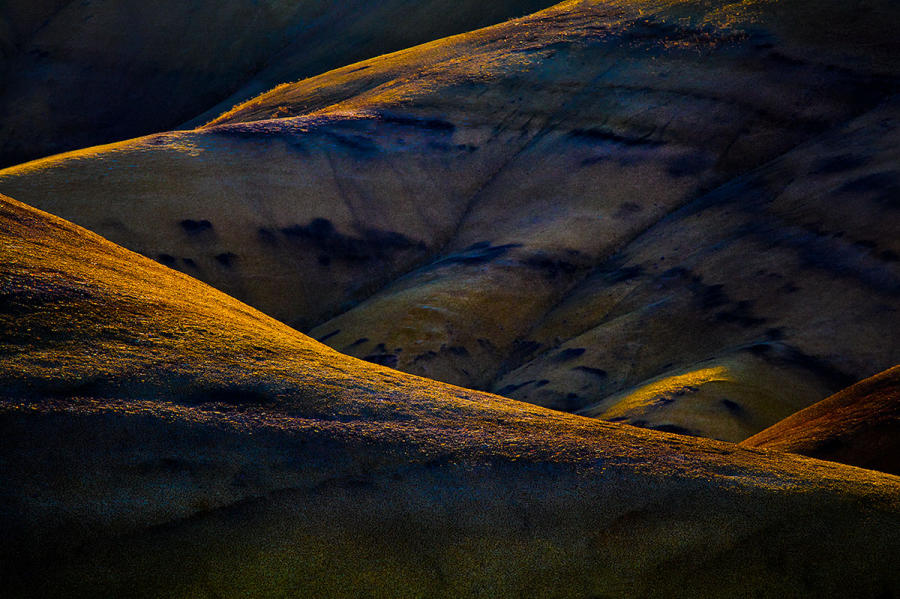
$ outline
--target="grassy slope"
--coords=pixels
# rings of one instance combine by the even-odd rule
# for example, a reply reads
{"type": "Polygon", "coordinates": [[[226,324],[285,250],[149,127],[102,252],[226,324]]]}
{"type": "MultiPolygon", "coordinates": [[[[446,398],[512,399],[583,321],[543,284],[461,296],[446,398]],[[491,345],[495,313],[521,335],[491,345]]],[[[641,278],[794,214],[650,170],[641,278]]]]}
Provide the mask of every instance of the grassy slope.
{"type": "Polygon", "coordinates": [[[0,366],[3,487],[0,496],[4,575],[11,596],[196,596],[280,596],[284,591],[354,597],[364,590],[373,596],[597,596],[728,596],[753,589],[766,592],[872,596],[900,588],[896,571],[884,557],[898,552],[899,482],[895,477],[791,456],[641,430],[568,415],[387,370],[339,354],[207,286],[125,250],[64,221],[4,197],[0,210],[0,266],[3,282],[0,321],[5,359],[0,366]]]}
{"type": "Polygon", "coordinates": [[[744,441],[742,445],[746,447],[775,449],[892,473],[900,475],[900,454],[897,447],[897,428],[900,421],[900,366],[889,370],[860,382],[787,418],[744,441]]]}
{"type": "MultiPolygon", "coordinates": [[[[836,201],[812,215],[813,196],[774,215],[770,238],[740,238],[726,250],[683,255],[724,222],[736,230],[754,222],[754,213],[699,219],[682,246],[654,245],[651,238],[637,263],[648,275],[614,263],[631,241],[698,194],[875,105],[891,85],[893,37],[881,26],[897,7],[882,1],[863,13],[837,3],[593,2],[565,3],[533,16],[360,63],[275,89],[199,131],[169,133],[50,158],[0,172],[0,189],[191,274],[287,322],[312,332],[341,351],[456,384],[485,388],[548,406],[576,410],[662,377],[709,366],[702,361],[733,358],[735,383],[725,396],[750,416],[705,401],[711,423],[634,414],[628,419],[736,441],[894,360],[891,347],[876,349],[845,332],[831,345],[816,337],[815,321],[846,332],[847,318],[868,328],[896,329],[896,317],[882,309],[891,291],[867,292],[871,258],[891,255],[895,231],[871,209],[873,190],[853,192],[853,202],[868,202],[851,220],[836,201]],[[835,249],[818,242],[786,247],[784,240],[822,220],[854,222],[854,235],[827,241],[849,257],[836,277],[826,258],[835,249]],[[746,274],[748,255],[761,270],[787,278],[772,289],[746,274]],[[744,350],[775,341],[775,359],[759,360],[744,350]],[[850,35],[835,40],[828,23],[841,22],[850,35]],[[763,258],[777,246],[785,269],[763,258]],[[585,332],[573,314],[597,326],[585,332]],[[673,272],[661,258],[685,263],[673,272]]],[[[875,172],[893,156],[885,150],[868,165],[817,177],[832,189],[875,172]]],[[[778,194],[792,180],[774,178],[767,193],[778,194]]],[[[889,143],[896,130],[890,127],[880,140],[889,143]]]]}
{"type": "Polygon", "coordinates": [[[757,0],[727,4],[713,0],[574,0],[560,3],[534,15],[373,59],[299,82],[286,83],[223,114],[209,125],[254,121],[315,112],[341,112],[376,109],[379,105],[416,104],[421,98],[427,106],[433,103],[451,105],[459,100],[452,92],[453,86],[477,78],[489,79],[507,75],[518,68],[526,68],[546,47],[613,35],[625,28],[633,30],[637,41],[645,37],[672,48],[686,48],[698,51],[760,35],[789,53],[790,58],[810,58],[809,51],[821,53],[818,58],[837,66],[884,74],[897,75],[896,51],[898,44],[888,23],[897,17],[897,8],[893,3],[875,1],[864,11],[837,1],[780,3],[757,0]],[[842,25],[840,36],[833,31],[835,22],[842,25]]]}
{"type": "Polygon", "coordinates": [[[162,2],[109,1],[77,2],[10,0],[0,10],[0,71],[6,66],[0,98],[0,113],[4,113],[4,134],[0,149],[0,164],[5,166],[52,153],[172,128],[224,102],[217,113],[281,82],[315,74],[349,63],[531,12],[547,5],[541,0],[504,0],[488,3],[433,0],[414,2],[349,0],[344,2],[264,0],[252,3],[238,1],[162,2]]]}

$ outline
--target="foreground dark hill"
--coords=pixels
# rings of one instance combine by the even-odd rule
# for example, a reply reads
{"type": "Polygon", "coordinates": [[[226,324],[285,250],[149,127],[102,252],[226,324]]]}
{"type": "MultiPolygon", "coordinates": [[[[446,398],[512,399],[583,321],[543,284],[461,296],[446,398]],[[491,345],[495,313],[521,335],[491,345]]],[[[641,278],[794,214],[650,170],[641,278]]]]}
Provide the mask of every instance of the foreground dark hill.
{"type": "Polygon", "coordinates": [[[271,597],[291,595],[338,597],[491,596],[592,597],[601,596],[718,597],[770,592],[780,596],[881,597],[900,592],[900,578],[892,558],[900,549],[900,478],[841,465],[606,423],[414,377],[349,358],[184,275],[138,256],[62,220],[3,197],[0,201],[0,295],[1,389],[0,501],[1,563],[5,597],[271,597]]]}
{"type": "Polygon", "coordinates": [[[896,474],[900,474],[900,382],[900,365],[863,381],[793,415],[746,440],[741,444],[746,447],[774,449],[896,474]]]}
{"type": "Polygon", "coordinates": [[[234,105],[283,82],[313,75],[356,61],[528,13],[550,5],[550,0],[502,0],[487,2],[436,0],[409,2],[394,0],[295,1],[267,0],[256,2],[233,0],[174,1],[96,0],[89,2],[67,2],[63,0],[9,0],[0,5],[0,112],[3,116],[0,140],[0,167],[63,151],[172,128],[209,110],[211,118],[234,105]]]}
{"type": "Polygon", "coordinates": [[[841,2],[742,2],[566,2],[536,15],[359,63],[274,90],[236,108],[201,130],[166,133],[49,158],[0,172],[1,190],[102,233],[113,240],[202,280],[350,354],[412,373],[554,407],[647,426],[738,441],[900,359],[886,332],[899,330],[897,222],[897,102],[888,98],[897,78],[896,2],[873,2],[867,12],[841,2]]]}

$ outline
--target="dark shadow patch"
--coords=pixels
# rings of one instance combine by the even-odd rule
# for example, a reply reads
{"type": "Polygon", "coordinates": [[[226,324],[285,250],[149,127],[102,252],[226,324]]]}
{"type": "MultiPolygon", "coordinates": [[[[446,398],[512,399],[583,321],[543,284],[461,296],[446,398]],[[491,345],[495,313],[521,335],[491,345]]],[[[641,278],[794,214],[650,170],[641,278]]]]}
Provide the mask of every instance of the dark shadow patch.
{"type": "Polygon", "coordinates": [[[835,391],[849,386],[858,381],[858,377],[842,372],[824,360],[807,354],[792,346],[780,342],[757,343],[744,349],[745,350],[775,365],[796,367],[809,372],[835,391]]]}
{"type": "Polygon", "coordinates": [[[425,468],[430,469],[434,469],[441,468],[453,463],[454,459],[454,455],[450,453],[446,453],[432,458],[428,460],[423,464],[425,468]]]}
{"type": "Polygon", "coordinates": [[[887,262],[896,262],[900,261],[900,256],[895,252],[891,250],[884,250],[878,255],[881,259],[887,262]]]}
{"type": "Polygon", "coordinates": [[[360,476],[348,475],[325,480],[317,484],[315,488],[316,491],[339,490],[352,491],[369,490],[377,487],[375,480],[368,476],[360,476]]]}
{"type": "Polygon", "coordinates": [[[463,357],[469,356],[469,352],[465,347],[461,346],[442,346],[440,351],[463,357]]]}
{"type": "Polygon", "coordinates": [[[319,250],[318,262],[323,266],[330,264],[332,259],[354,262],[363,262],[373,260],[383,260],[393,253],[409,249],[425,250],[424,243],[413,241],[399,233],[368,228],[360,237],[345,235],[337,231],[331,222],[324,218],[315,218],[305,225],[294,225],[280,229],[281,233],[290,240],[310,245],[319,250]]]}
{"type": "Polygon", "coordinates": [[[607,129],[596,127],[595,128],[577,129],[571,130],[567,135],[572,139],[584,143],[593,144],[608,143],[612,143],[629,147],[657,147],[664,144],[662,142],[653,140],[647,135],[639,137],[631,137],[623,135],[607,129]]]}
{"type": "Polygon", "coordinates": [[[398,363],[398,356],[391,354],[372,354],[361,359],[369,362],[392,368],[396,367],[398,363]]]}
{"type": "Polygon", "coordinates": [[[381,119],[386,123],[403,127],[409,127],[447,134],[451,134],[456,131],[456,127],[453,123],[441,119],[431,118],[423,118],[394,114],[386,114],[381,119]]]}
{"type": "Polygon", "coordinates": [[[735,324],[744,328],[750,328],[766,323],[766,319],[755,317],[751,312],[752,302],[748,301],[740,301],[730,310],[720,312],[715,315],[716,320],[731,324],[735,324]]]}
{"type": "Polygon", "coordinates": [[[891,191],[896,192],[900,187],[900,179],[896,172],[879,172],[854,179],[842,185],[838,190],[839,192],[856,193],[868,193],[886,191],[891,191]]]}
{"type": "Polygon", "coordinates": [[[159,474],[170,475],[177,475],[181,474],[190,475],[194,475],[200,471],[199,465],[184,459],[172,457],[163,457],[159,458],[147,460],[135,464],[134,469],[139,475],[150,476],[159,474]]]}
{"type": "Polygon", "coordinates": [[[618,212],[620,216],[629,215],[634,215],[639,213],[643,211],[643,207],[636,203],[632,202],[625,202],[620,205],[618,212]]]}
{"type": "Polygon", "coordinates": [[[800,287],[791,282],[783,284],[779,289],[779,291],[786,294],[791,294],[796,292],[800,290],[800,287]]]}
{"type": "Polygon", "coordinates": [[[271,403],[272,396],[260,388],[236,386],[200,389],[187,394],[187,404],[220,403],[234,406],[263,405],[271,403]]]}
{"type": "Polygon", "coordinates": [[[47,385],[43,380],[41,386],[44,387],[40,392],[52,397],[108,397],[120,390],[122,386],[110,377],[102,375],[99,375],[68,383],[61,381],[52,381],[47,385]]]}
{"type": "Polygon", "coordinates": [[[340,134],[333,131],[323,131],[324,135],[333,141],[338,145],[358,155],[365,156],[370,156],[376,154],[379,150],[377,144],[367,137],[360,135],[350,135],[340,134]]]}
{"type": "Polygon", "coordinates": [[[599,155],[583,159],[580,163],[581,167],[586,167],[601,163],[610,160],[610,157],[607,155],[599,155]]]}
{"type": "Polygon", "coordinates": [[[673,267],[663,272],[659,277],[660,280],[665,281],[670,281],[675,280],[681,278],[690,278],[691,274],[687,268],[681,267],[673,267]]]}
{"type": "Polygon", "coordinates": [[[183,230],[190,235],[195,235],[212,230],[213,226],[209,220],[198,220],[186,219],[179,222],[183,230]]]}
{"type": "Polygon", "coordinates": [[[552,359],[553,362],[563,362],[571,360],[581,356],[586,352],[585,348],[568,348],[557,353],[552,359]]]}
{"type": "Polygon", "coordinates": [[[417,355],[413,360],[414,364],[419,362],[433,359],[438,356],[437,352],[430,350],[422,354],[417,355]]]}
{"type": "Polygon", "coordinates": [[[605,281],[610,284],[618,283],[634,279],[644,274],[644,268],[638,264],[634,266],[630,266],[618,268],[607,273],[604,276],[605,281]]]}
{"type": "Polygon", "coordinates": [[[426,270],[455,264],[470,265],[479,265],[491,262],[507,254],[511,249],[521,247],[521,244],[508,244],[496,246],[492,246],[489,242],[480,242],[470,246],[462,251],[454,253],[440,259],[425,267],[426,270]]]}
{"type": "Polygon", "coordinates": [[[193,259],[189,258],[183,258],[182,260],[185,265],[191,268],[192,268],[196,269],[197,267],[196,263],[193,259]]]}
{"type": "Polygon", "coordinates": [[[550,381],[546,379],[542,379],[538,381],[533,385],[537,388],[543,387],[549,384],[551,382],[550,381]]]}
{"type": "Polygon", "coordinates": [[[584,403],[578,394],[570,391],[561,402],[561,411],[572,412],[576,411],[582,407],[584,403]]]}
{"type": "Polygon", "coordinates": [[[774,329],[774,327],[766,330],[765,332],[765,336],[768,341],[779,341],[785,338],[785,330],[779,327],[774,329]]]}
{"type": "Polygon", "coordinates": [[[689,436],[699,436],[695,432],[681,426],[673,424],[662,424],[660,425],[647,425],[643,427],[646,428],[657,431],[677,434],[689,436]]]}
{"type": "Polygon", "coordinates": [[[676,178],[695,176],[703,172],[709,168],[710,162],[706,155],[695,151],[694,153],[684,154],[670,161],[667,166],[667,173],[676,178]]]}
{"type": "Polygon", "coordinates": [[[259,228],[257,232],[257,236],[262,243],[269,245],[278,245],[278,238],[275,232],[270,229],[266,228],[259,228]]]}
{"type": "Polygon", "coordinates": [[[869,161],[866,157],[850,154],[841,154],[841,155],[829,157],[821,159],[814,164],[811,171],[812,174],[833,174],[855,169],[863,166],[869,161]]]}
{"type": "Polygon", "coordinates": [[[765,56],[766,60],[780,67],[788,67],[790,68],[805,67],[809,64],[804,61],[787,55],[779,51],[772,51],[765,56]]]}
{"type": "Polygon", "coordinates": [[[826,455],[839,452],[845,449],[846,447],[845,443],[838,437],[829,437],[831,438],[824,439],[817,443],[813,452],[814,455],[826,455]]]}
{"type": "Polygon", "coordinates": [[[238,256],[231,252],[225,252],[218,254],[214,257],[216,261],[224,267],[228,268],[232,268],[237,260],[238,256]]]}
{"type": "Polygon", "coordinates": [[[565,260],[552,258],[545,255],[534,255],[523,261],[523,264],[529,267],[541,270],[549,278],[555,278],[561,275],[566,276],[571,275],[578,271],[579,267],[575,264],[565,260]]]}
{"type": "Polygon", "coordinates": [[[709,310],[729,303],[729,299],[727,295],[724,291],[724,285],[720,284],[714,285],[703,285],[699,288],[695,290],[695,297],[697,298],[700,308],[704,310],[709,310]]]}
{"type": "Polygon", "coordinates": [[[517,384],[509,384],[499,389],[496,393],[500,395],[506,395],[514,392],[523,387],[535,382],[534,380],[530,380],[525,382],[517,384]]]}
{"type": "MultiPolygon", "coordinates": [[[[520,365],[541,348],[541,344],[537,342],[529,340],[516,340],[507,353],[507,357],[503,364],[508,366],[510,371],[515,367],[511,365],[520,365]]],[[[483,347],[490,350],[494,349],[492,345],[483,347]]]]}
{"type": "Polygon", "coordinates": [[[603,379],[607,378],[608,374],[606,370],[585,366],[577,366],[572,368],[572,370],[581,371],[590,374],[599,378],[603,379]]]}
{"type": "Polygon", "coordinates": [[[743,415],[744,410],[740,405],[733,401],[726,398],[722,398],[719,403],[730,413],[734,415],[743,415]]]}
{"type": "Polygon", "coordinates": [[[352,348],[357,347],[369,341],[369,338],[365,337],[358,339],[348,346],[348,348],[352,348]]]}
{"type": "Polygon", "coordinates": [[[323,343],[329,339],[339,334],[341,332],[340,328],[335,330],[319,338],[318,337],[318,341],[323,342],[323,343]]]}
{"type": "Polygon", "coordinates": [[[174,267],[177,259],[173,256],[168,254],[162,253],[157,256],[157,261],[169,267],[174,267]]]}

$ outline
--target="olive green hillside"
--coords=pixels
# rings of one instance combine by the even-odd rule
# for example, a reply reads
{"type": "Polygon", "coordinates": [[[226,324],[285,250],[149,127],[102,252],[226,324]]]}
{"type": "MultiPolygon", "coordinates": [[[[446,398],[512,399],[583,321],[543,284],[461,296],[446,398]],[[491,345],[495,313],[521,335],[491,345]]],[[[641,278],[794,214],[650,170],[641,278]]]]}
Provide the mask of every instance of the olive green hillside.
{"type": "Polygon", "coordinates": [[[8,0],[0,6],[0,158],[0,167],[68,150],[177,127],[220,105],[209,118],[284,81],[300,79],[367,58],[526,14],[549,5],[551,0],[499,0],[488,2],[429,0],[410,2],[395,0],[294,1],[278,0],[245,1],[231,0],[176,1],[95,0],[90,2],[69,2],[61,0],[8,0]]]}
{"type": "Polygon", "coordinates": [[[273,597],[286,595],[349,597],[603,596],[714,597],[754,594],[879,597],[900,591],[900,577],[891,557],[900,551],[900,478],[790,455],[605,423],[419,378],[346,357],[183,274],[132,253],[63,220],[3,197],[0,201],[0,338],[2,342],[0,421],[2,571],[8,597],[273,597]]]}

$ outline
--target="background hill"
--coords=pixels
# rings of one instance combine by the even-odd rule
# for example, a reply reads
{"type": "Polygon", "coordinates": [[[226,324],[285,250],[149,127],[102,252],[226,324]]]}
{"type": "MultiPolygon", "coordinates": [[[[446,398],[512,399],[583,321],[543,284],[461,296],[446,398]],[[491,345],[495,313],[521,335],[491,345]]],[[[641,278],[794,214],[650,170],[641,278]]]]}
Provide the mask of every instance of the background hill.
{"type": "Polygon", "coordinates": [[[351,355],[420,375],[552,407],[667,430],[739,441],[841,388],[900,362],[900,348],[881,332],[898,329],[897,208],[897,40],[889,24],[898,18],[895,2],[873,2],[865,12],[842,2],[746,3],[632,2],[567,2],[527,17],[359,63],[275,89],[233,109],[203,129],[160,134],[45,159],[0,171],[0,189],[198,278],[351,355]]]}
{"type": "Polygon", "coordinates": [[[488,2],[433,0],[406,2],[398,0],[294,1],[277,0],[123,1],[7,0],[0,9],[0,113],[3,117],[0,138],[0,167],[75,148],[104,143],[176,127],[209,111],[209,118],[277,84],[306,77],[359,60],[529,13],[550,4],[550,0],[500,0],[488,2]]]}
{"type": "Polygon", "coordinates": [[[897,447],[898,440],[897,429],[900,424],[900,365],[872,377],[792,415],[743,442],[744,447],[764,448],[800,454],[900,475],[900,452],[897,447]]]}

